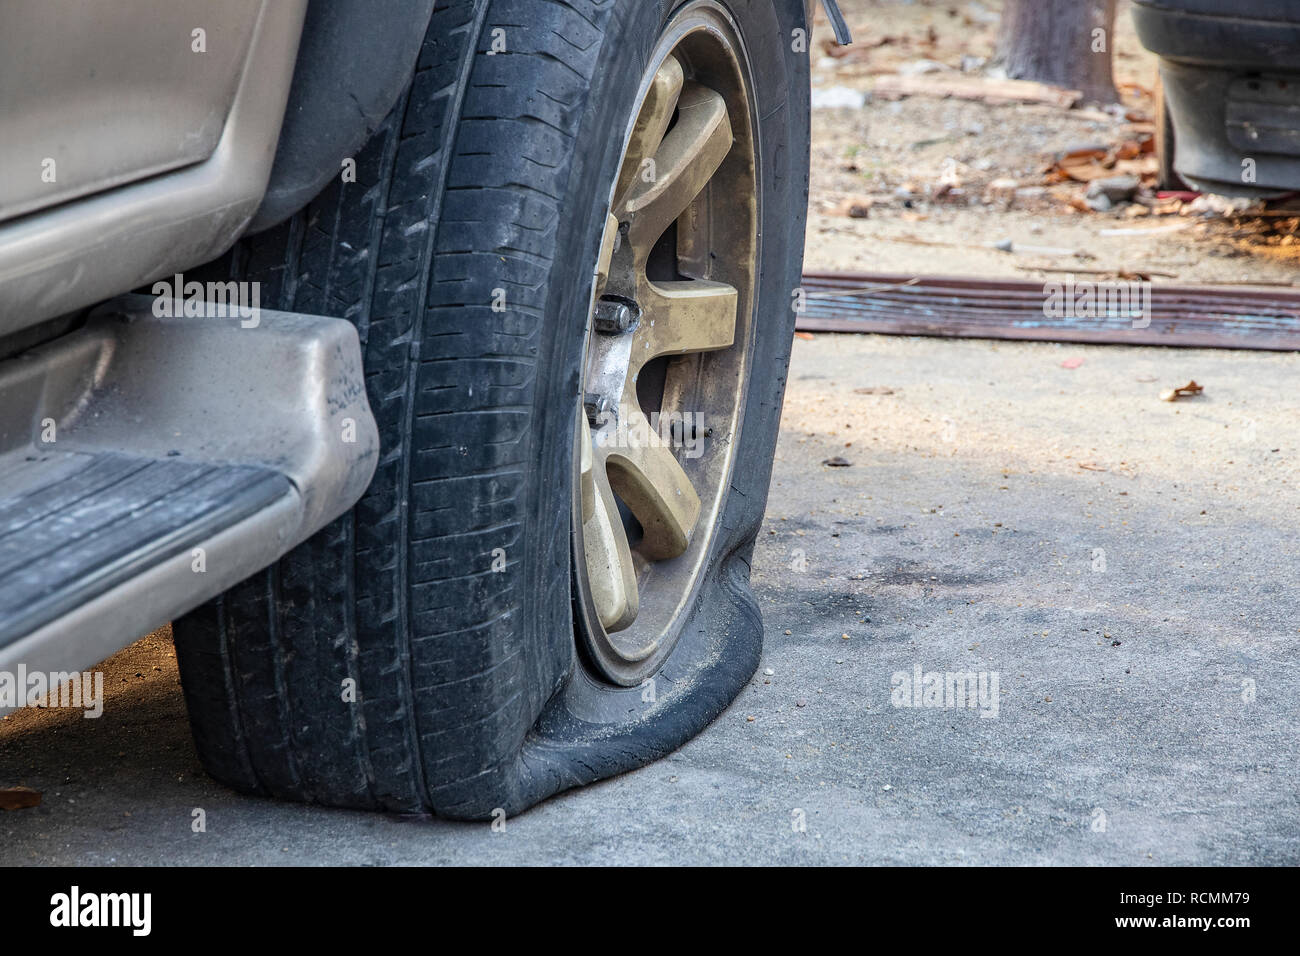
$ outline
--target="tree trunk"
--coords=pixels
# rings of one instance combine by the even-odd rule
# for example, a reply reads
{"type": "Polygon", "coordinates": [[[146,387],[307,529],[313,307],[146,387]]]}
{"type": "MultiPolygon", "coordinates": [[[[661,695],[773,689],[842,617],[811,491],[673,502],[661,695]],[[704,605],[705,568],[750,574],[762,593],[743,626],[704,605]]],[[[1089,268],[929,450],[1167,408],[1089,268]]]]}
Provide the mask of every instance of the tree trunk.
{"type": "Polygon", "coordinates": [[[1085,100],[1107,104],[1119,101],[1111,70],[1116,0],[1006,0],[1001,21],[998,53],[1009,78],[1032,80],[1083,92],[1085,100]]]}

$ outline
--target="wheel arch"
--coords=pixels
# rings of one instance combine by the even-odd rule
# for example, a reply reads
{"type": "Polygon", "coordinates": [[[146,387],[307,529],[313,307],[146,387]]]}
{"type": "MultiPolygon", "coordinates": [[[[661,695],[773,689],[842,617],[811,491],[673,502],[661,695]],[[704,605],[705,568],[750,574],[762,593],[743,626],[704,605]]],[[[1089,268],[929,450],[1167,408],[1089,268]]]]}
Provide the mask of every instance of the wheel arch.
{"type": "Polygon", "coordinates": [[[310,202],[340,170],[341,164],[367,141],[401,97],[416,68],[420,47],[433,11],[434,0],[313,0],[308,6],[284,119],[269,182],[262,202],[245,232],[253,234],[281,223],[310,202]]]}

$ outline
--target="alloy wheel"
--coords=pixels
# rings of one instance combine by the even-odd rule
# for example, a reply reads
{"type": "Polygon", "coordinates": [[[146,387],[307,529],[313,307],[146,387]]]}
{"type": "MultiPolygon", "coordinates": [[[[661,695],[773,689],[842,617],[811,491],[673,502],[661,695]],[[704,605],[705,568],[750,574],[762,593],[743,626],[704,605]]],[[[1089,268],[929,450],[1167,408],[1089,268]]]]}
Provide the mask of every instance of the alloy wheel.
{"type": "Polygon", "coordinates": [[[748,357],[754,328],[752,307],[759,257],[757,166],[748,73],[738,35],[721,6],[702,0],[681,11],[660,41],[644,78],[609,205],[589,315],[574,470],[574,558],[579,627],[588,656],[606,679],[632,686],[655,672],[676,641],[674,628],[697,588],[727,488],[750,371],[748,357]]]}

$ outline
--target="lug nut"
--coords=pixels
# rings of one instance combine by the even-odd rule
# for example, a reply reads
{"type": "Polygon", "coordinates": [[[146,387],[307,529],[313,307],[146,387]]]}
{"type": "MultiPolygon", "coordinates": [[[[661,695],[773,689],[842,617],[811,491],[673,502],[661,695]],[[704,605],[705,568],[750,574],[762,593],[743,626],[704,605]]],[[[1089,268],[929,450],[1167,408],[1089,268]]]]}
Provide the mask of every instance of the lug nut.
{"type": "Polygon", "coordinates": [[[619,334],[627,332],[635,326],[637,318],[635,306],[622,299],[606,296],[599,299],[596,304],[594,318],[594,328],[602,334],[619,334]]]}
{"type": "Polygon", "coordinates": [[[591,392],[584,393],[583,404],[590,424],[597,425],[602,417],[608,415],[612,407],[610,401],[607,397],[591,392]]]}

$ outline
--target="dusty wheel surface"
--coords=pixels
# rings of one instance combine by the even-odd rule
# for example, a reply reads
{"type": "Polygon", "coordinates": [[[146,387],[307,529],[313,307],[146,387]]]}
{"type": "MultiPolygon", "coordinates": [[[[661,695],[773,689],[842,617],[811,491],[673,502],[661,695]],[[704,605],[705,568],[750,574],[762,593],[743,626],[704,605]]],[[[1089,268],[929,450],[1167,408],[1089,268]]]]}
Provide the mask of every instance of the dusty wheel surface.
{"type": "Polygon", "coordinates": [[[583,369],[581,425],[574,511],[578,627],[600,675],[619,684],[633,685],[653,675],[674,645],[678,611],[699,583],[732,470],[740,413],[749,382],[754,288],[759,254],[754,145],[748,98],[735,37],[717,11],[706,8],[682,15],[659,42],[628,137],[603,234],[583,369]]]}
{"type": "Polygon", "coordinates": [[[690,0],[667,13],[656,3],[463,1],[437,7],[411,89],[357,161],[358,183],[336,183],[289,223],[244,241],[206,272],[261,283],[263,306],[346,316],[359,326],[383,453],[374,483],[354,511],[268,569],[173,626],[198,754],[213,776],[244,791],[335,805],[481,818],[517,812],[558,791],[639,766],[678,747],[720,714],[753,674],[761,651],[762,619],[748,585],[749,559],[766,500],[800,281],[808,167],[808,52],[792,38],[804,28],[802,3],[690,0]]]}

